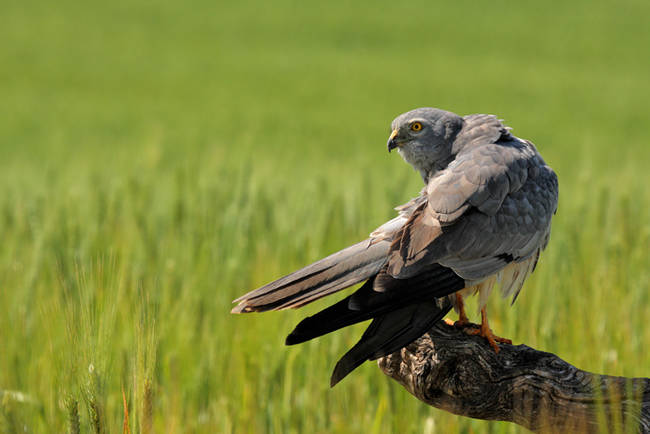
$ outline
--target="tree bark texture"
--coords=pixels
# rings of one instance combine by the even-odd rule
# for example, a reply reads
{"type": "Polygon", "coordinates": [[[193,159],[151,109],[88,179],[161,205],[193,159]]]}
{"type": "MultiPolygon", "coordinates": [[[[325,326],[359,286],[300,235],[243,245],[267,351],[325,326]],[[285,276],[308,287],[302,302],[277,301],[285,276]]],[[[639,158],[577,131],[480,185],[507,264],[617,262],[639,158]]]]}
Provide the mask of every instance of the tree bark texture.
{"type": "Polygon", "coordinates": [[[379,360],[379,366],[384,373],[398,382],[417,398],[430,405],[455,414],[480,419],[513,422],[535,432],[598,433],[635,432],[650,433],[650,379],[617,377],[595,374],[578,369],[553,354],[536,350],[524,345],[500,345],[501,351],[497,354],[481,337],[471,336],[441,321],[426,334],[408,346],[379,360]]]}

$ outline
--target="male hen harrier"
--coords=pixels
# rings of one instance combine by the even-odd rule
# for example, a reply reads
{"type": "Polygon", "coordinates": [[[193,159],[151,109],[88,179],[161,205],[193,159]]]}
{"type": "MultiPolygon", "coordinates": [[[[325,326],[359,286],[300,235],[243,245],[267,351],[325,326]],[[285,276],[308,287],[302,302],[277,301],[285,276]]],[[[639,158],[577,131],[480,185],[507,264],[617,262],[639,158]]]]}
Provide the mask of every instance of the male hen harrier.
{"type": "Polygon", "coordinates": [[[504,295],[516,298],[526,278],[534,269],[540,254],[548,243],[552,216],[556,211],[558,196],[558,179],[530,141],[515,137],[495,116],[478,114],[461,117],[453,113],[433,108],[419,108],[400,115],[393,122],[387,150],[397,149],[402,157],[420,173],[426,185],[418,197],[397,208],[399,215],[376,229],[369,238],[240,297],[232,313],[239,313],[296,308],[366,280],[359,289],[339,302],[300,322],[286,340],[287,345],[300,343],[361,321],[373,320],[358,343],[343,356],[336,366],[331,378],[332,387],[365,360],[373,360],[399,350],[422,335],[454,306],[459,313],[458,325],[466,328],[469,334],[481,334],[498,353],[498,342],[509,342],[493,335],[488,325],[486,303],[493,286],[498,282],[504,295]],[[463,297],[478,292],[482,323],[477,329],[470,326],[463,305],[463,297]]]}

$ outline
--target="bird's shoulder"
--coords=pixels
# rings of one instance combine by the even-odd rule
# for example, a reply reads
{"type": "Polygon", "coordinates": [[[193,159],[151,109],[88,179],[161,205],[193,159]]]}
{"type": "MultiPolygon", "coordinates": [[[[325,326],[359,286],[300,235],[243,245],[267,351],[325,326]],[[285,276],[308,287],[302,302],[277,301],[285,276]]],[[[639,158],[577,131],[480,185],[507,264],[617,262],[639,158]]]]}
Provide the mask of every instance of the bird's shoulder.
{"type": "Polygon", "coordinates": [[[510,130],[505,124],[494,115],[484,114],[471,114],[463,117],[463,126],[456,136],[452,145],[452,154],[459,154],[463,149],[470,149],[483,144],[496,142],[509,139],[511,135],[510,130]]]}
{"type": "Polygon", "coordinates": [[[485,214],[495,215],[506,196],[520,190],[526,182],[542,182],[544,188],[557,189],[557,180],[554,172],[544,161],[532,142],[518,138],[508,133],[493,141],[474,141],[470,146],[462,147],[448,166],[431,177],[426,188],[427,199],[430,211],[444,224],[452,222],[473,206],[485,214]]]}

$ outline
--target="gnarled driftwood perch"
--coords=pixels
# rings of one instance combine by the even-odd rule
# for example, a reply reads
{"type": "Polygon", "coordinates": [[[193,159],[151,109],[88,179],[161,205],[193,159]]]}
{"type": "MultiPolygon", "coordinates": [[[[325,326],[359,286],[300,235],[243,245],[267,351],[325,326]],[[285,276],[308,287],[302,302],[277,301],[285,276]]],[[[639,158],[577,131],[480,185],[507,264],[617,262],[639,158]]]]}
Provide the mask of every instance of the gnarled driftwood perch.
{"type": "Polygon", "coordinates": [[[405,348],[378,360],[379,366],[385,374],[396,380],[417,398],[428,404],[455,414],[481,419],[513,422],[536,432],[635,432],[650,433],[650,378],[630,378],[599,375],[580,370],[550,353],[542,352],[523,345],[502,345],[498,355],[479,337],[471,336],[441,321],[426,334],[405,348]]]}

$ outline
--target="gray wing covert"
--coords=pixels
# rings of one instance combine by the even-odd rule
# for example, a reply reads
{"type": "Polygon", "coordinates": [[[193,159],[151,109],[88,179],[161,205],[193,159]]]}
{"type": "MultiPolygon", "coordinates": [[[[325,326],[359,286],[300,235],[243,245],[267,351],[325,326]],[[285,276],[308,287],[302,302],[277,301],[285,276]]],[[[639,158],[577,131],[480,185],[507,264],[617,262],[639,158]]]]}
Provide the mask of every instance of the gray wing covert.
{"type": "Polygon", "coordinates": [[[449,166],[431,179],[427,187],[427,202],[419,206],[393,242],[387,268],[393,276],[400,278],[410,277],[432,262],[452,268],[458,275],[468,280],[477,280],[493,274],[510,262],[523,260],[536,253],[547,244],[550,228],[550,220],[557,206],[557,179],[554,173],[544,162],[531,143],[514,138],[504,143],[480,145],[462,152],[449,166]]]}

